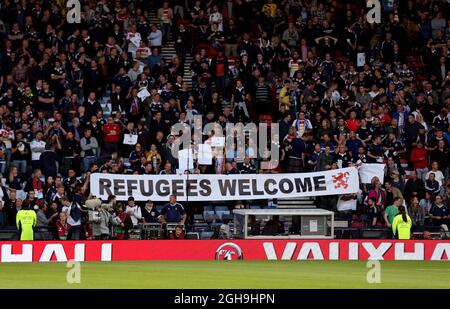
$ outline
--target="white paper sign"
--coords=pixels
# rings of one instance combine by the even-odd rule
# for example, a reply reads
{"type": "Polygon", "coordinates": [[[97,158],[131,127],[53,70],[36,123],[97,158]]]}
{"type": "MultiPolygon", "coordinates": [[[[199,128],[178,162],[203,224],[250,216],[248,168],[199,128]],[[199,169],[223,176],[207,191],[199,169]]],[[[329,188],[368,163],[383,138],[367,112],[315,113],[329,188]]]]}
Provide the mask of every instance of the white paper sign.
{"type": "Polygon", "coordinates": [[[134,36],[136,37],[131,38],[130,41],[133,44],[137,47],[141,46],[140,45],[141,40],[140,37],[134,36]]]}
{"type": "Polygon", "coordinates": [[[144,100],[151,95],[147,89],[145,88],[144,88],[138,92],[137,97],[143,101],[144,100]]]}
{"type": "Polygon", "coordinates": [[[212,150],[210,145],[206,144],[199,144],[198,147],[198,163],[202,165],[211,165],[212,163],[212,150]]]}
{"type": "Polygon", "coordinates": [[[193,169],[194,167],[194,157],[192,151],[192,149],[182,149],[184,150],[179,150],[178,154],[179,158],[179,171],[182,173],[184,173],[184,171],[193,169]]]}
{"type": "Polygon", "coordinates": [[[382,183],[384,178],[384,174],[385,164],[374,163],[368,164],[369,163],[364,163],[360,166],[359,170],[359,174],[361,182],[362,183],[371,183],[372,178],[376,176],[382,183]]]}
{"type": "Polygon", "coordinates": [[[211,140],[211,146],[214,147],[224,147],[225,145],[225,137],[221,136],[216,137],[215,135],[211,140]]]}
{"type": "Polygon", "coordinates": [[[357,67],[361,67],[365,65],[366,60],[365,53],[358,53],[357,56],[357,67]]]}
{"type": "Polygon", "coordinates": [[[317,220],[312,220],[308,221],[310,222],[310,232],[318,232],[318,224],[317,220]]]}
{"type": "Polygon", "coordinates": [[[136,145],[138,140],[138,135],[130,134],[124,134],[124,139],[123,143],[127,145],[136,145]]]}

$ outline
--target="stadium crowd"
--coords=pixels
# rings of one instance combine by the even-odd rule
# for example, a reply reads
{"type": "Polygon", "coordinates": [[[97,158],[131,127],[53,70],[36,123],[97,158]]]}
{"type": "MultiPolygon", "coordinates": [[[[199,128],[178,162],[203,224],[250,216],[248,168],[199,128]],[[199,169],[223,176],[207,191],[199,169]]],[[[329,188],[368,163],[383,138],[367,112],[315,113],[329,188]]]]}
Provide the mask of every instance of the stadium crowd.
{"type": "MultiPolygon", "coordinates": [[[[193,116],[203,116],[203,126],[214,121],[224,128],[227,123],[279,123],[279,164],[271,169],[260,169],[260,157],[247,149],[243,158],[235,160],[235,153],[217,154],[211,167],[196,164],[191,173],[239,174],[320,171],[370,163],[386,164],[385,179],[375,179],[354,195],[316,198],[317,206],[350,215],[363,226],[391,226],[400,206],[405,205],[415,227],[450,224],[449,146],[450,142],[450,6],[448,1],[412,0],[383,1],[381,24],[367,23],[365,1],[286,0],[168,1],[146,0],[82,1],[81,23],[67,23],[65,1],[23,0],[4,0],[0,5],[0,161],[1,183],[0,226],[16,226],[16,215],[22,208],[37,211],[36,231],[44,232],[38,237],[62,239],[127,238],[127,230],[141,223],[162,222],[175,213],[179,238],[184,222],[188,227],[203,204],[191,202],[187,210],[171,199],[161,217],[151,201],[141,205],[133,200],[117,201],[113,195],[106,202],[93,198],[88,190],[91,173],[144,174],[174,174],[179,166],[170,149],[179,139],[179,133],[170,129],[178,122],[193,127],[193,116]],[[171,43],[177,53],[168,59],[163,52],[171,43]],[[151,24],[149,16],[155,16],[158,22],[151,24]]],[[[257,142],[247,138],[247,145],[257,142]]]]}

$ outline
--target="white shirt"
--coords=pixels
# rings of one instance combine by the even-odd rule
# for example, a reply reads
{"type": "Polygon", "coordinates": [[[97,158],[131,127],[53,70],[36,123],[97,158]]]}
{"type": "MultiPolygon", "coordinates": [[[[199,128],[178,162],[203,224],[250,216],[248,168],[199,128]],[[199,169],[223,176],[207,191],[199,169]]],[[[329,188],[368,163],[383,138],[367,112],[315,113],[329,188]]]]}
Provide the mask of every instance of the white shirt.
{"type": "Polygon", "coordinates": [[[129,45],[129,51],[133,53],[134,54],[140,45],[141,37],[140,33],[138,32],[132,33],[134,32],[128,32],[126,36],[126,39],[130,42],[129,45]]]}
{"type": "Polygon", "coordinates": [[[209,18],[209,21],[212,22],[218,22],[220,23],[216,24],[217,26],[219,31],[223,31],[223,21],[222,14],[218,12],[214,13],[212,13],[209,18]]]}
{"type": "Polygon", "coordinates": [[[429,179],[430,174],[433,173],[435,174],[435,180],[441,185],[445,184],[444,183],[444,180],[445,178],[443,174],[440,170],[434,171],[430,170],[432,171],[427,172],[425,179],[429,179]]]}
{"type": "Polygon", "coordinates": [[[150,46],[156,46],[158,47],[162,45],[162,33],[159,29],[154,32],[153,31],[149,34],[148,39],[150,43],[150,46]]]}
{"type": "MultiPolygon", "coordinates": [[[[63,206],[62,211],[67,213],[67,223],[71,225],[72,226],[80,226],[81,224],[81,218],[80,216],[80,220],[76,221],[71,217],[70,212],[72,205],[72,204],[69,206],[63,206]]],[[[81,212],[81,207],[77,203],[76,208],[77,206],[80,210],[81,212]]]]}
{"type": "Polygon", "coordinates": [[[30,142],[30,147],[32,154],[32,161],[36,161],[40,159],[41,154],[45,151],[46,142],[42,140],[41,141],[33,140],[34,141],[30,142]]]}
{"type": "Polygon", "coordinates": [[[130,216],[134,226],[138,224],[138,220],[143,218],[142,217],[141,209],[139,206],[135,205],[134,207],[130,207],[128,204],[125,211],[127,213],[131,211],[132,213],[130,216]]]}

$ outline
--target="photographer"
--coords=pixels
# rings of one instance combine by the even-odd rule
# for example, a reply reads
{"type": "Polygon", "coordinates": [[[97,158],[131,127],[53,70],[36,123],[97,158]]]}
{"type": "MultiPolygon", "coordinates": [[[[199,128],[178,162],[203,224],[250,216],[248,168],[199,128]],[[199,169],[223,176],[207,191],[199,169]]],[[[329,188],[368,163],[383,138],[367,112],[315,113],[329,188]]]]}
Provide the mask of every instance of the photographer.
{"type": "Polygon", "coordinates": [[[112,224],[112,216],[107,209],[109,205],[107,204],[102,204],[100,199],[94,198],[86,201],[86,206],[89,211],[89,223],[91,223],[93,234],[93,239],[103,239],[101,240],[109,239],[110,233],[110,224],[112,224]]]}

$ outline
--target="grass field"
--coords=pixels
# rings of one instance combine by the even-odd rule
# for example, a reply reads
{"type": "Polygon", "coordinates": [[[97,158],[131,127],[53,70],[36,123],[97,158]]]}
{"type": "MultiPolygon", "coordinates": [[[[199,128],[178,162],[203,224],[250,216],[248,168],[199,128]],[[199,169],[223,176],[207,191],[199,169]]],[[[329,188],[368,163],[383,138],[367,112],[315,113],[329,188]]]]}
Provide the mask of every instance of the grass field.
{"type": "Polygon", "coordinates": [[[368,269],[365,261],[145,261],[141,262],[87,262],[81,263],[81,284],[67,284],[66,275],[69,270],[64,263],[8,263],[0,264],[0,288],[450,288],[450,263],[442,262],[387,261],[381,261],[381,284],[369,284],[366,280],[368,269]]]}

